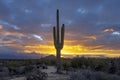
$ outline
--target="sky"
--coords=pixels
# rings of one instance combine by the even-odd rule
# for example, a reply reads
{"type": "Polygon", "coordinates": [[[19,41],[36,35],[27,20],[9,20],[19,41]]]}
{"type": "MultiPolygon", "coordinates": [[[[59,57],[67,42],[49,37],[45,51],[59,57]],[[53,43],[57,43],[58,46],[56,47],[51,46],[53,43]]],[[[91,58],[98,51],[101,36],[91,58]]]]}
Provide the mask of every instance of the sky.
{"type": "Polygon", "coordinates": [[[63,58],[64,57],[72,57],[77,55],[84,56],[108,57],[119,57],[120,55],[120,4],[120,0],[0,0],[0,58],[17,58],[25,56],[25,57],[29,55],[35,57],[39,55],[37,54],[44,55],[55,55],[56,52],[54,47],[53,40],[53,26],[56,26],[56,10],[59,9],[60,15],[60,27],[64,22],[65,26],[65,40],[64,47],[61,53],[63,58]]]}

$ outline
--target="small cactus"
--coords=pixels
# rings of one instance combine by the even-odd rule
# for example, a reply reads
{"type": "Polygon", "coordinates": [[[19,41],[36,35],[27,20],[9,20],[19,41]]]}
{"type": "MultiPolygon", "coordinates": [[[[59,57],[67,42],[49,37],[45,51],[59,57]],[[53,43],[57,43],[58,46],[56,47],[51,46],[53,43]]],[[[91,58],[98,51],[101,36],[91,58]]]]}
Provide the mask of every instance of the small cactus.
{"type": "Polygon", "coordinates": [[[64,24],[63,24],[61,29],[61,33],[60,35],[59,24],[59,10],[57,10],[56,17],[57,22],[56,20],[57,24],[56,27],[53,27],[53,33],[54,45],[56,50],[57,64],[57,73],[59,73],[61,69],[61,49],[63,48],[64,42],[64,30],[65,32],[64,24]]]}

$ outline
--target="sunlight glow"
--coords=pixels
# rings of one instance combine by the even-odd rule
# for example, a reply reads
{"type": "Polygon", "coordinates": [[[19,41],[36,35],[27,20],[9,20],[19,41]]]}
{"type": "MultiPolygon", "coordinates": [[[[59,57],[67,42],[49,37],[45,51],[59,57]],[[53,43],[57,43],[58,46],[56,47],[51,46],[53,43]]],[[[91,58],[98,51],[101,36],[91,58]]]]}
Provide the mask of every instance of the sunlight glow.
{"type": "MultiPolygon", "coordinates": [[[[64,57],[74,57],[78,55],[81,56],[92,57],[96,57],[94,56],[99,57],[103,57],[101,58],[106,57],[116,57],[120,56],[118,53],[120,52],[120,50],[117,52],[113,50],[106,50],[100,49],[90,50],[90,48],[78,45],[73,46],[69,45],[65,45],[61,52],[61,56],[64,57]],[[113,54],[116,52],[118,54],[113,54]]],[[[23,52],[26,53],[33,53],[34,51],[34,53],[52,55],[50,54],[55,55],[56,55],[56,51],[54,47],[55,46],[47,45],[32,45],[34,46],[30,45],[29,46],[25,46],[23,52]]]]}

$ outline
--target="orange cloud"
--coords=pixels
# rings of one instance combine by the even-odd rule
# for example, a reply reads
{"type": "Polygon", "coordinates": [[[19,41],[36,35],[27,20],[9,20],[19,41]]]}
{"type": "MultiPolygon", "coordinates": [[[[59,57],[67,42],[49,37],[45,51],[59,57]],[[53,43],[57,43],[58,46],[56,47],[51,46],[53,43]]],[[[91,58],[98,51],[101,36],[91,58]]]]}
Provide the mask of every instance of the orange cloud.
{"type": "Polygon", "coordinates": [[[1,24],[0,26],[0,30],[3,28],[1,24]]]}
{"type": "Polygon", "coordinates": [[[96,36],[93,35],[89,36],[82,36],[87,39],[91,39],[96,40],[96,36]]]}
{"type": "Polygon", "coordinates": [[[106,29],[102,31],[104,32],[111,32],[116,31],[114,29],[110,28],[111,29],[106,29]]]}
{"type": "Polygon", "coordinates": [[[5,41],[0,40],[0,44],[10,44],[15,42],[15,40],[11,40],[5,41]]]}

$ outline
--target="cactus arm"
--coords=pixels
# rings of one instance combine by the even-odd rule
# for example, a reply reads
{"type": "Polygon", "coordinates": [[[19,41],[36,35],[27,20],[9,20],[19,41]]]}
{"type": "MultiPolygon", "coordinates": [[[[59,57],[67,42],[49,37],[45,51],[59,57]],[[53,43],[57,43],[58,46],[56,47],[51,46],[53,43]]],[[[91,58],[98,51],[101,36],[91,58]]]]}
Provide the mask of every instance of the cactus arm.
{"type": "Polygon", "coordinates": [[[56,34],[56,30],[54,26],[53,28],[53,36],[55,48],[57,49],[57,45],[56,34]]]}
{"type": "Polygon", "coordinates": [[[56,14],[57,26],[57,44],[59,44],[59,11],[58,9],[56,14]]]}
{"type": "Polygon", "coordinates": [[[64,34],[65,28],[64,30],[64,25],[63,23],[61,30],[61,50],[63,48],[64,42],[64,34]]]}

